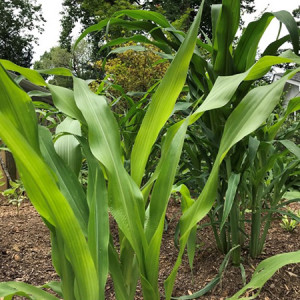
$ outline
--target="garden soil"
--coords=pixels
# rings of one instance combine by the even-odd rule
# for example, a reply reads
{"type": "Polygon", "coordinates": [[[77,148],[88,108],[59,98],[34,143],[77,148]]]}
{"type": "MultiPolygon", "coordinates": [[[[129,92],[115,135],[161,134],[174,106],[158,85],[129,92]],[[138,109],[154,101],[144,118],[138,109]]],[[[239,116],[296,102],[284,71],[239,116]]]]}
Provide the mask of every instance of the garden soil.
{"type": "MultiPolygon", "coordinates": [[[[0,202],[0,282],[15,280],[37,285],[41,285],[47,282],[59,279],[51,263],[51,252],[49,232],[41,219],[28,200],[23,203],[18,214],[15,206],[8,205],[7,200],[2,198],[0,202]]],[[[193,275],[190,270],[187,258],[185,255],[177,277],[174,289],[174,296],[179,296],[192,294],[202,288],[212,280],[217,274],[224,257],[216,248],[211,229],[207,227],[198,231],[197,251],[195,257],[193,275]]],[[[300,250],[300,226],[290,233],[282,229],[279,224],[281,220],[277,219],[269,231],[263,255],[254,260],[249,257],[247,249],[243,249],[243,264],[248,282],[258,263],[264,259],[276,254],[300,250]]],[[[300,300],[300,264],[295,265],[288,265],[277,271],[264,287],[258,299],[269,300],[300,300]]],[[[168,224],[167,229],[164,233],[161,253],[159,283],[163,295],[163,282],[170,273],[177,257],[178,251],[174,245],[173,239],[176,225],[180,215],[180,204],[174,200],[171,200],[167,212],[168,224]]],[[[212,291],[197,299],[214,300],[224,300],[242,288],[243,284],[240,268],[233,267],[229,264],[220,283],[212,291]]],[[[106,299],[111,300],[115,299],[111,278],[107,280],[106,299]]],[[[114,222],[111,221],[112,231],[117,241],[117,232],[114,222]]],[[[139,285],[135,299],[143,299],[139,285]]],[[[23,299],[18,296],[13,299],[23,299]]]]}

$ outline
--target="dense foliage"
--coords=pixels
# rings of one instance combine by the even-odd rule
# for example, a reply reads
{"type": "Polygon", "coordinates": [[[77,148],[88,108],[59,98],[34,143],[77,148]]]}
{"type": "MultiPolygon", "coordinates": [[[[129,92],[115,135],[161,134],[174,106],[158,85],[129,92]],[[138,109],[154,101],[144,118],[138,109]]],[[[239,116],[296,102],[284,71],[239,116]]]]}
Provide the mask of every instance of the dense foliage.
{"type": "MultiPolygon", "coordinates": [[[[115,57],[111,57],[112,55],[107,58],[104,69],[106,75],[111,75],[111,81],[122,87],[125,93],[130,92],[145,92],[153,85],[163,77],[170,63],[164,61],[160,62],[162,57],[158,55],[159,49],[152,45],[135,45],[133,42],[121,45],[125,48],[116,48],[112,51],[115,51],[115,57]],[[134,48],[130,49],[132,45],[134,48]],[[139,49],[142,51],[135,51],[139,49]]],[[[100,69],[103,63],[102,61],[97,61],[96,64],[100,69]]]]}
{"type": "Polygon", "coordinates": [[[35,0],[20,0],[16,1],[10,0],[0,1],[0,12],[1,16],[0,29],[0,57],[3,59],[7,59],[20,65],[26,67],[30,67],[33,54],[34,43],[37,43],[38,39],[33,33],[34,28],[39,33],[43,32],[42,26],[45,21],[41,13],[41,5],[37,5],[35,0]]]}
{"type": "MultiPolygon", "coordinates": [[[[195,15],[195,11],[200,7],[200,1],[196,0],[191,0],[187,1],[181,0],[145,0],[142,5],[143,9],[154,11],[164,14],[169,21],[179,23],[177,28],[186,31],[189,27],[195,15]]],[[[223,0],[205,0],[201,24],[201,30],[210,38],[212,37],[211,16],[211,5],[221,4],[223,0]]],[[[241,3],[241,7],[242,13],[251,13],[255,12],[254,4],[254,0],[242,0],[241,3]]]]}
{"type": "MultiPolygon", "coordinates": [[[[58,46],[57,47],[53,47],[48,51],[46,51],[34,65],[34,69],[46,69],[57,68],[61,67],[70,69],[77,77],[86,79],[91,78],[95,75],[96,77],[96,73],[92,65],[91,59],[92,53],[91,45],[86,41],[81,41],[81,42],[76,49],[70,52],[66,49],[58,46]]],[[[72,87],[72,80],[67,77],[57,75],[52,79],[50,79],[49,83],[54,84],[65,87],[72,87]]],[[[44,75],[45,78],[49,77],[48,75],[44,75]]]]}

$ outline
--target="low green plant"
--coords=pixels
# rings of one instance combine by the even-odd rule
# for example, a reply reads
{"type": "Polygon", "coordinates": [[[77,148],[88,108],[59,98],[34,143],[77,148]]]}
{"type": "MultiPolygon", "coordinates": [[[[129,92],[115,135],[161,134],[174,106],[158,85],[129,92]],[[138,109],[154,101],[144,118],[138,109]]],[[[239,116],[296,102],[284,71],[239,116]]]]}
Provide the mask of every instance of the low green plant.
{"type": "MultiPolygon", "coordinates": [[[[300,222],[295,219],[286,215],[284,215],[281,220],[280,226],[284,229],[290,232],[294,231],[297,226],[298,226],[299,223],[300,222]]],[[[296,210],[296,211],[289,210],[289,212],[292,216],[295,215],[299,220],[300,218],[300,210],[296,210]]]]}
{"type": "Polygon", "coordinates": [[[24,200],[27,198],[25,193],[25,189],[23,185],[22,181],[18,180],[14,181],[10,180],[9,182],[10,188],[7,189],[2,192],[2,195],[6,197],[8,200],[9,204],[15,205],[17,209],[17,213],[19,216],[19,209],[24,200]]]}
{"type": "Polygon", "coordinates": [[[282,228],[290,232],[294,231],[294,230],[296,227],[298,222],[297,221],[293,219],[289,219],[288,216],[284,215],[282,218],[280,225],[282,228]]]}

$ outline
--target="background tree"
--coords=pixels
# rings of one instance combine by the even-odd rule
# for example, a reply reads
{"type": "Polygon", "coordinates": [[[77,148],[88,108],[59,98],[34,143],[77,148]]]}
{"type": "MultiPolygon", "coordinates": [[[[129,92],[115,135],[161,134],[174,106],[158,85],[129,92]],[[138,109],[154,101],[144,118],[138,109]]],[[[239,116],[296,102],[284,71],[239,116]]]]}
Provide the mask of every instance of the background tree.
{"type": "MultiPolygon", "coordinates": [[[[62,19],[61,18],[62,31],[60,37],[60,47],[68,49],[66,50],[71,51],[72,37],[72,31],[76,23],[79,22],[84,29],[104,19],[113,15],[117,11],[125,9],[135,9],[139,6],[132,4],[137,3],[137,1],[127,0],[99,0],[64,0],[63,4],[62,19]]],[[[99,50],[98,44],[100,40],[100,35],[96,34],[89,38],[93,46],[92,53],[95,59],[99,50]]],[[[119,36],[122,29],[114,28],[114,32],[109,32],[115,37],[119,36]]]]}
{"type": "Polygon", "coordinates": [[[0,56],[2,59],[6,59],[25,67],[30,67],[33,56],[33,48],[35,42],[37,45],[37,38],[32,33],[35,28],[41,34],[43,31],[43,22],[45,22],[41,12],[41,5],[37,5],[35,0],[0,0],[0,7],[1,20],[0,25],[0,56]]]}
{"type": "MultiPolygon", "coordinates": [[[[36,61],[34,64],[34,69],[48,69],[58,67],[64,67],[70,69],[72,69],[72,54],[70,53],[65,49],[63,49],[59,47],[53,47],[48,51],[44,52],[44,53],[40,58],[40,60],[36,61]]],[[[51,76],[54,77],[50,79],[49,82],[50,83],[63,86],[66,87],[72,87],[72,82],[71,78],[63,76],[54,76],[56,77],[51,76]]],[[[50,77],[46,75],[47,78],[50,77]]]]}
{"type": "Polygon", "coordinates": [[[292,13],[297,22],[297,25],[300,26],[300,4],[297,9],[293,10],[292,13]]]}
{"type": "MultiPolygon", "coordinates": [[[[66,49],[59,47],[53,47],[48,51],[46,51],[34,65],[34,69],[49,69],[58,67],[62,67],[70,69],[77,77],[85,79],[92,78],[95,73],[90,62],[91,54],[91,45],[86,41],[84,40],[80,42],[75,51],[70,52],[66,49]]],[[[70,77],[60,76],[56,76],[49,80],[50,84],[51,83],[69,88],[72,87],[72,80],[70,77]]],[[[73,48],[73,45],[70,47],[73,48]]]]}
{"type": "MultiPolygon", "coordinates": [[[[178,21],[174,25],[179,29],[183,30],[187,30],[190,26],[196,14],[196,10],[200,7],[201,1],[197,0],[145,0],[142,5],[143,9],[154,11],[157,11],[164,14],[169,21],[172,22],[178,21]]],[[[210,7],[214,4],[221,4],[223,0],[206,0],[204,3],[204,7],[202,15],[201,24],[201,28],[206,35],[211,38],[212,34],[211,21],[211,11],[210,7]]],[[[251,13],[255,12],[254,5],[254,0],[241,0],[241,13],[251,13]]]]}
{"type": "MultiPolygon", "coordinates": [[[[143,51],[139,51],[129,50],[118,53],[113,57],[108,57],[104,69],[106,75],[111,75],[114,83],[121,86],[125,93],[130,92],[145,92],[154,84],[163,77],[170,63],[163,61],[161,63],[161,56],[158,55],[159,49],[153,45],[141,44],[140,46],[146,49],[143,51]]],[[[125,47],[136,46],[135,42],[129,42],[121,46],[125,47]]],[[[96,66],[100,69],[102,68],[102,60],[96,62],[96,66]]],[[[113,93],[116,96],[120,95],[116,89],[113,93]]]]}

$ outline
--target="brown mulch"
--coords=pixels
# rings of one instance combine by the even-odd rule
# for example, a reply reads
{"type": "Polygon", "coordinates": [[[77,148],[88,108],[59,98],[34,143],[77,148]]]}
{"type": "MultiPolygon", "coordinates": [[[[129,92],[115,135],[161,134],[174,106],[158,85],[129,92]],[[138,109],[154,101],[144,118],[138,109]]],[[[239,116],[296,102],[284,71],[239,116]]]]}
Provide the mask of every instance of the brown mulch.
{"type": "MultiPolygon", "coordinates": [[[[47,282],[59,279],[51,263],[51,252],[49,231],[29,201],[25,201],[22,205],[18,216],[15,206],[8,205],[5,199],[0,199],[0,282],[13,280],[26,282],[35,285],[41,285],[47,282]]],[[[174,290],[174,296],[188,295],[201,289],[215,277],[224,257],[216,248],[214,239],[210,228],[207,227],[199,231],[197,252],[195,257],[193,274],[192,276],[186,256],[184,258],[177,277],[174,290]]],[[[244,257],[243,263],[248,281],[258,263],[264,259],[273,255],[286,252],[297,251],[300,247],[300,225],[291,233],[284,230],[279,226],[280,220],[276,220],[269,231],[265,248],[263,253],[259,259],[251,259],[247,254],[247,250],[243,249],[244,257]]],[[[295,265],[289,265],[276,272],[274,276],[268,281],[257,299],[270,300],[300,300],[300,264],[295,265]]],[[[173,240],[174,232],[180,212],[179,204],[172,200],[169,206],[167,214],[169,221],[167,231],[164,233],[160,260],[161,266],[159,280],[160,287],[163,293],[163,282],[170,273],[177,257],[178,252],[174,246],[173,240]]],[[[198,299],[222,300],[234,294],[243,286],[240,269],[229,264],[223,277],[222,282],[207,294],[198,299]]],[[[106,296],[108,300],[115,299],[111,280],[107,281],[106,296]]],[[[136,299],[143,299],[140,288],[138,286],[136,299]]]]}

